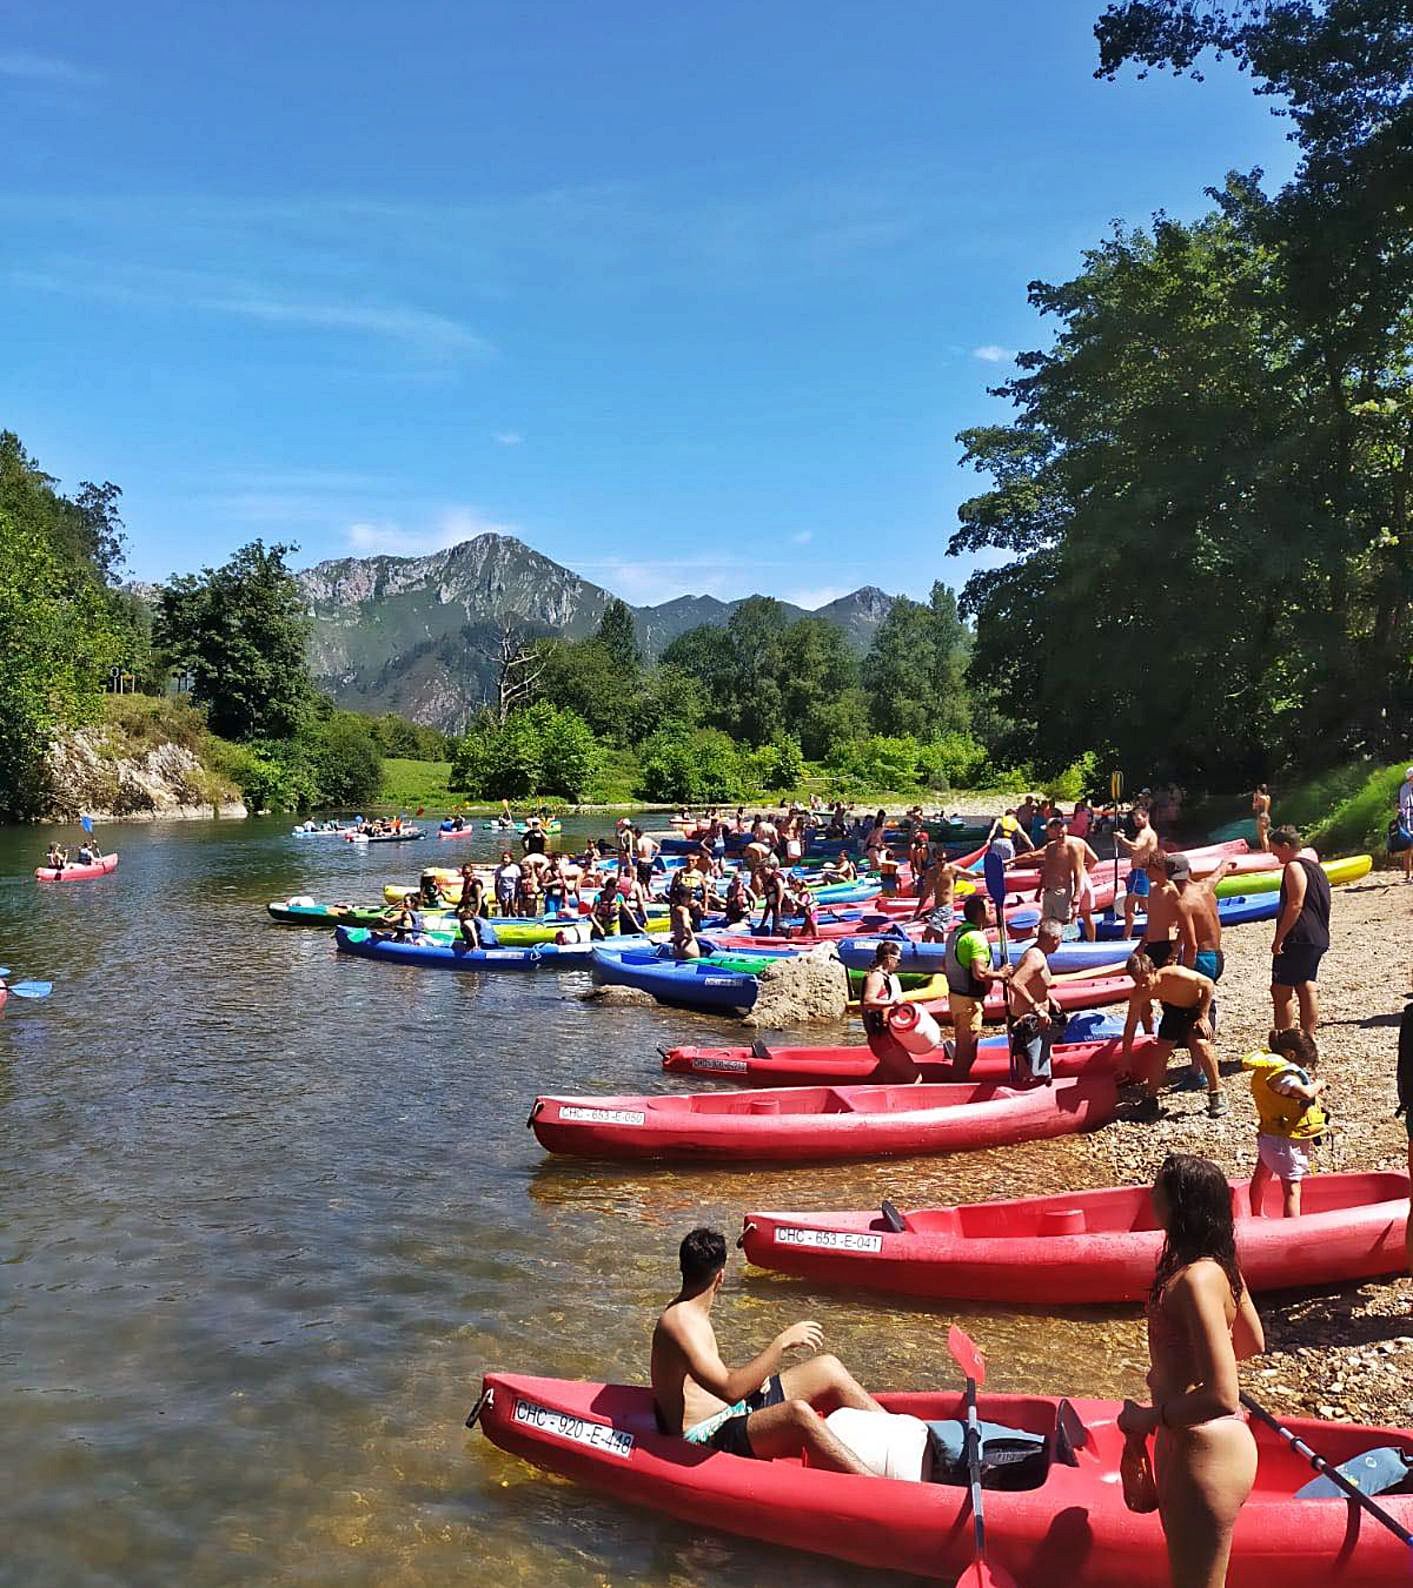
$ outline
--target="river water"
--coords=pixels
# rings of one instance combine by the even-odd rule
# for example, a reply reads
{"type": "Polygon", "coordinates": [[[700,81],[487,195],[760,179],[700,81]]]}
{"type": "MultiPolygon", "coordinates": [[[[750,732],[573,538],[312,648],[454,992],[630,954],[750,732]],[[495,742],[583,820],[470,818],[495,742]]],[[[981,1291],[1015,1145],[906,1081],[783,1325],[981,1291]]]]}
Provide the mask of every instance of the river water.
{"type": "MultiPolygon", "coordinates": [[[[44,888],[29,879],[50,830],[0,829],[0,958],[19,977],[52,978],[53,998],[0,1011],[0,1378],[9,1475],[0,1488],[0,1582],[16,1584],[567,1584],[860,1585],[877,1575],[787,1554],[617,1506],[508,1459],[461,1425],[485,1367],[642,1382],[654,1310],[675,1290],[675,1244],[692,1224],[711,1221],[735,1238],[743,1207],[846,1207],[1015,1195],[1093,1181],[1066,1141],[945,1159],[770,1171],[644,1170],[548,1161],[524,1123],[537,1090],[660,1090],[659,1043],[723,1040],[728,1023],[674,1011],[606,1010],[576,1001],[590,979],[582,970],[479,977],[336,957],[331,933],[272,925],[263,904],[295,893],[357,901],[470,843],[364,847],[289,836],[287,820],[110,828],[99,835],[123,857],[114,877],[44,888]]],[[[819,1292],[778,1276],[743,1274],[735,1257],[716,1317],[725,1355],[741,1362],[797,1318],[818,1318],[831,1348],[875,1389],[953,1386],[945,1324],[958,1315],[988,1352],[993,1388],[1134,1394],[1143,1382],[1142,1332],[1132,1312],[1047,1315],[926,1306],[819,1292]]],[[[609,825],[570,822],[567,837],[609,825]]]]}

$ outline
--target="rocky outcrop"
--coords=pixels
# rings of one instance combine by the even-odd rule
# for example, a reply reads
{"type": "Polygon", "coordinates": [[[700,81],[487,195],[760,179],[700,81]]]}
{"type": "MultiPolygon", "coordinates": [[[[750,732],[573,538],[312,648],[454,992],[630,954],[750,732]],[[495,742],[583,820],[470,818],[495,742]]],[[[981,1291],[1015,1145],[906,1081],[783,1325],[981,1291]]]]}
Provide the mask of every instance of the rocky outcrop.
{"type": "Polygon", "coordinates": [[[580,1001],[599,1003],[608,1007],[657,1007],[657,1002],[652,995],[642,989],[616,985],[600,984],[578,994],[580,1001]]]}
{"type": "Polygon", "coordinates": [[[192,750],[168,741],[139,752],[130,752],[110,730],[99,727],[70,732],[51,745],[47,763],[50,796],[47,815],[51,820],[74,821],[83,813],[104,820],[208,819],[215,817],[243,818],[249,814],[234,787],[208,770],[192,750]]]}
{"type": "Polygon", "coordinates": [[[847,974],[833,944],[824,944],[796,957],[774,961],[758,976],[758,993],[754,1007],[744,1015],[747,1023],[772,1030],[789,1030],[801,1025],[842,1020],[846,1016],[849,993],[847,974]]]}

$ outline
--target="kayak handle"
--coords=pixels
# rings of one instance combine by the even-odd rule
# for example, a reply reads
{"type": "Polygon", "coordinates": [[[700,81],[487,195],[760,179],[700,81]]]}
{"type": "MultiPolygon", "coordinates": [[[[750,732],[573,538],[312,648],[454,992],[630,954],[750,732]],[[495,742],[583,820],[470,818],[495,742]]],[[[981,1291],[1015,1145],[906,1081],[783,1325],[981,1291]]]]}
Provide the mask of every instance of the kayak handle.
{"type": "Polygon", "coordinates": [[[743,1225],[742,1231],[735,1244],[738,1249],[742,1249],[749,1234],[754,1233],[758,1227],[751,1221],[746,1221],[743,1225]]]}
{"type": "Polygon", "coordinates": [[[526,1128],[532,1127],[534,1122],[544,1107],[544,1101],[542,1098],[536,1100],[532,1108],[526,1121],[526,1128]]]}
{"type": "Polygon", "coordinates": [[[473,1406],[465,1421],[465,1427],[470,1430],[475,1428],[485,1408],[493,1403],[493,1389],[487,1385],[482,1391],[473,1406]]]}

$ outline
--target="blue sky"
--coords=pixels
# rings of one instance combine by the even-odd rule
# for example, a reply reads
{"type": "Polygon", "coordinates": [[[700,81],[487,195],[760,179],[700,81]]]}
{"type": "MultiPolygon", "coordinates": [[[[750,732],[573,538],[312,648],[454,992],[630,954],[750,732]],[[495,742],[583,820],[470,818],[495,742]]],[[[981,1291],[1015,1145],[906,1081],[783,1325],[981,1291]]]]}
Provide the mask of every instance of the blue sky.
{"type": "Polygon", "coordinates": [[[938,575],[960,585],[969,567],[943,556],[957,506],[979,483],[959,468],[955,432],[1003,412],[985,389],[1049,334],[1025,303],[1028,280],[1064,277],[1112,220],[1198,213],[1227,168],[1290,170],[1285,129],[1244,80],[1217,68],[1207,81],[1093,81],[1095,0],[722,0],[701,6],[621,0],[245,1],[237,6],[49,0],[10,12],[0,46],[0,417],[63,482],[110,478],[124,487],[133,573],[149,579],[211,563],[253,536],[298,541],[300,564],[349,553],[426,551],[486,528],[503,529],[637,603],[703,591],[730,598],[758,589],[812,605],[864,583],[922,594],[938,575]]]}

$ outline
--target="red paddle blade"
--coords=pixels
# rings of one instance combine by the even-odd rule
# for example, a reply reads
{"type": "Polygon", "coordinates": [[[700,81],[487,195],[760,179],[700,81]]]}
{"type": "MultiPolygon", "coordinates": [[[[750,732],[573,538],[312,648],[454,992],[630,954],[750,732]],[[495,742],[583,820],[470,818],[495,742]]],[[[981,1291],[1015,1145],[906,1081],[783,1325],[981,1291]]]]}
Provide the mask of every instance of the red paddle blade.
{"type": "Polygon", "coordinates": [[[958,1580],[957,1588],[1018,1588],[1015,1580],[1008,1574],[998,1568],[978,1559],[971,1564],[958,1580]]]}
{"type": "Polygon", "coordinates": [[[962,1370],[965,1377],[973,1379],[979,1390],[985,1383],[985,1356],[960,1326],[953,1323],[948,1332],[948,1349],[953,1359],[962,1370]]]}

